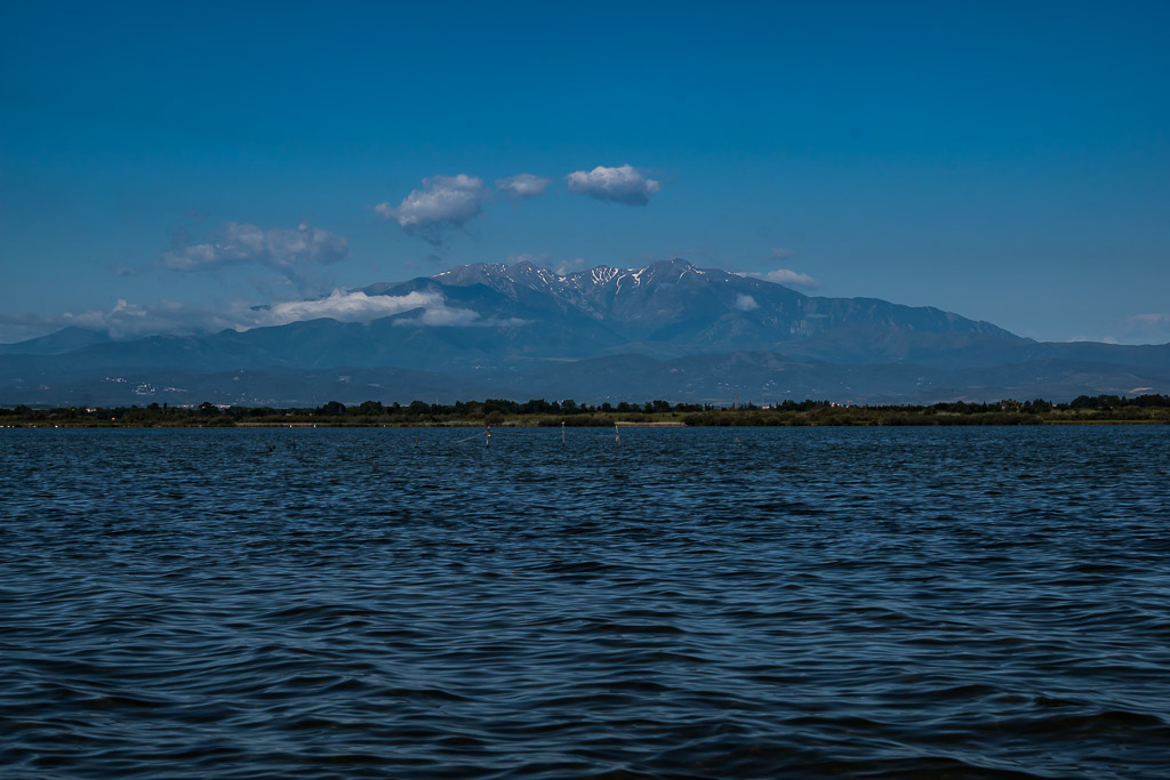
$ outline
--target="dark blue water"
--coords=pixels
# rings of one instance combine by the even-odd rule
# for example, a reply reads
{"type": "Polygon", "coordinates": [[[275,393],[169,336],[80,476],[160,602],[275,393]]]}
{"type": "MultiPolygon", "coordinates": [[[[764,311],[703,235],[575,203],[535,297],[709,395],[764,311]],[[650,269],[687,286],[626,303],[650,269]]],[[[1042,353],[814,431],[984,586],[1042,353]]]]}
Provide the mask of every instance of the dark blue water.
{"type": "Polygon", "coordinates": [[[618,448],[611,430],[570,430],[563,448],[558,430],[495,430],[489,451],[480,434],[461,430],[0,430],[0,765],[6,778],[125,777],[957,777],[1165,777],[1170,775],[1170,427],[1081,428],[625,430],[618,448]]]}

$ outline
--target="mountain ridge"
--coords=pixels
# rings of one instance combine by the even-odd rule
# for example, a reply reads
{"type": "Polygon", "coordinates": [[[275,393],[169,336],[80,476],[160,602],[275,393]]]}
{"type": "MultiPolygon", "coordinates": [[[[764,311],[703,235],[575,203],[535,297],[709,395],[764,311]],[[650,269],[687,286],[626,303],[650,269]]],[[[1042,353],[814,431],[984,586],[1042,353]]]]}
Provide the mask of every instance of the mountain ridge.
{"type": "MultiPolygon", "coordinates": [[[[118,341],[74,329],[0,348],[0,403],[41,393],[47,404],[79,397],[87,383],[100,387],[109,375],[137,374],[145,386],[168,386],[166,374],[224,376],[239,371],[287,374],[301,403],[313,394],[303,377],[312,374],[323,392],[337,389],[328,372],[426,372],[426,388],[499,388],[510,393],[588,389],[592,397],[636,399],[648,393],[686,401],[720,401],[719,394],[751,396],[787,388],[852,394],[851,400],[898,397],[921,401],[937,394],[994,393],[1013,388],[1041,394],[1114,391],[1123,384],[1170,390],[1170,347],[1036,342],[996,326],[933,307],[911,307],[874,298],[813,297],[769,281],[716,269],[703,269],[677,257],[633,269],[602,266],[563,275],[531,263],[476,263],[405,281],[371,284],[357,291],[384,304],[386,314],[355,323],[324,316],[248,329],[186,335],[157,335],[118,341]],[[610,374],[610,388],[580,378],[568,384],[561,380],[591,366],[610,374]],[[746,370],[742,357],[728,363],[730,355],[757,355],[758,370],[746,370]],[[671,394],[670,371],[688,375],[671,394]],[[819,379],[796,382],[797,375],[819,379]],[[623,375],[620,366],[638,369],[623,375]]],[[[265,386],[264,397],[279,398],[274,379],[265,386]]]]}

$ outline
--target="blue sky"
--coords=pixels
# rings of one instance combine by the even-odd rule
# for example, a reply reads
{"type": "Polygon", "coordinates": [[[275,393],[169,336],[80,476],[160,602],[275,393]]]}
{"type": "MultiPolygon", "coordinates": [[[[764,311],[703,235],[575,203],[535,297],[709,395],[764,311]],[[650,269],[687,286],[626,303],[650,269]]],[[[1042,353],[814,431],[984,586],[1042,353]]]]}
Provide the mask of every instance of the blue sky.
{"type": "Polygon", "coordinates": [[[1040,339],[1107,339],[1133,343],[1170,342],[1170,5],[1163,3],[899,3],[639,4],[626,2],[567,9],[560,4],[100,4],[4,4],[0,18],[0,340],[14,340],[72,322],[99,322],[118,306],[151,327],[252,304],[291,300],[374,283],[432,274],[458,263],[529,258],[552,267],[632,266],[679,255],[697,264],[786,278],[810,294],[878,297],[905,304],[933,305],[1040,339]],[[530,173],[527,198],[508,193],[506,179],[530,173]]]}

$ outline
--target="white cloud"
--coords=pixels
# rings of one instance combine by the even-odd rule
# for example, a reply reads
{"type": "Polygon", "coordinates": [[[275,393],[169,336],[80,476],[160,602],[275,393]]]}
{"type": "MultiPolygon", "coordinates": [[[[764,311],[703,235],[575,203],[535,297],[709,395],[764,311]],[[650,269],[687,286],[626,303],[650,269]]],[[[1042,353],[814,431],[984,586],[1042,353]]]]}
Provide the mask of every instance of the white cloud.
{"type": "Polygon", "coordinates": [[[570,258],[557,258],[547,253],[529,254],[525,253],[508,256],[503,262],[508,265],[526,263],[546,268],[552,270],[555,274],[563,276],[582,270],[586,267],[586,262],[582,257],[570,258]]]}
{"type": "Polygon", "coordinates": [[[267,307],[256,307],[234,312],[238,323],[231,327],[240,330],[325,318],[346,322],[365,322],[417,310],[419,314],[400,322],[430,326],[473,325],[495,325],[495,322],[483,319],[472,309],[450,306],[442,294],[435,291],[413,291],[404,295],[369,295],[362,291],[349,291],[335,290],[328,296],[316,299],[281,302],[267,307]]]}
{"type": "Polygon", "coordinates": [[[362,291],[344,292],[336,289],[329,297],[315,300],[293,301],[272,305],[253,327],[264,325],[280,325],[313,319],[328,318],[344,322],[366,322],[406,312],[418,310],[415,316],[394,321],[396,326],[425,326],[429,327],[521,325],[526,323],[518,319],[501,320],[481,318],[473,309],[450,306],[440,293],[414,291],[402,296],[368,295],[362,291]]]}
{"type": "Polygon", "coordinates": [[[1129,320],[1133,324],[1141,326],[1160,325],[1170,326],[1170,313],[1144,313],[1132,316],[1129,320]]]}
{"type": "Polygon", "coordinates": [[[211,329],[221,329],[229,324],[215,322],[207,311],[167,301],[148,307],[132,304],[120,298],[111,309],[59,314],[0,314],[0,342],[11,343],[46,335],[67,327],[75,327],[106,333],[115,338],[143,335],[150,333],[176,331],[176,321],[194,316],[211,329]]]}
{"type": "Polygon", "coordinates": [[[809,275],[797,272],[790,269],[777,269],[760,275],[760,277],[768,281],[788,286],[811,288],[819,287],[820,282],[809,275]]]}
{"type": "Polygon", "coordinates": [[[820,286],[820,282],[811,276],[788,269],[777,269],[769,272],[734,272],[737,276],[755,278],[791,287],[799,287],[814,288],[820,286]]]}
{"type": "Polygon", "coordinates": [[[532,198],[540,196],[546,192],[552,180],[527,173],[522,173],[514,176],[495,180],[496,188],[515,198],[532,198]]]}
{"type": "MultiPolygon", "coordinates": [[[[93,310],[77,313],[65,313],[51,323],[54,328],[73,326],[106,333],[116,339],[137,337],[162,333],[189,332],[196,330],[215,331],[237,327],[242,311],[218,311],[167,300],[148,306],[132,303],[120,298],[110,310],[93,310]]],[[[248,308],[238,304],[235,308],[248,312],[248,308]]]]}
{"type": "Polygon", "coordinates": [[[587,265],[586,259],[579,257],[559,261],[553,268],[554,272],[559,275],[563,276],[584,270],[587,265]]]}
{"type": "Polygon", "coordinates": [[[1122,340],[1127,343],[1161,344],[1170,342],[1170,313],[1142,313],[1127,318],[1122,325],[1122,340]]]}
{"type": "Polygon", "coordinates": [[[420,308],[425,310],[436,309],[449,310],[443,298],[439,293],[414,291],[403,296],[369,295],[362,291],[345,292],[341,290],[335,290],[329,296],[319,299],[282,302],[261,310],[264,314],[257,319],[259,325],[280,325],[313,319],[328,318],[344,322],[358,322],[369,321],[420,308]]]}
{"type": "Polygon", "coordinates": [[[759,305],[752,295],[738,294],[734,306],[735,309],[746,312],[755,310],[759,308],[759,305]]]}
{"type": "Polygon", "coordinates": [[[251,224],[226,222],[218,232],[208,235],[208,242],[185,246],[163,253],[162,263],[173,270],[191,271],[211,269],[231,264],[261,264],[291,277],[301,267],[334,263],[344,259],[348,251],[348,242],[345,237],[302,223],[292,230],[282,229],[265,230],[251,224]]]}
{"type": "Polygon", "coordinates": [[[116,340],[158,334],[183,334],[226,330],[245,331],[260,327],[279,326],[297,322],[326,318],[346,322],[365,322],[417,310],[417,315],[401,320],[403,324],[419,326],[476,326],[485,327],[522,325],[524,321],[484,318],[472,309],[451,306],[440,293],[414,291],[404,295],[368,295],[362,291],[334,290],[330,295],[315,299],[287,301],[264,306],[252,306],[243,301],[234,301],[217,308],[194,306],[166,300],[150,305],[133,304],[121,298],[111,309],[52,315],[0,315],[0,332],[7,341],[17,341],[49,333],[70,326],[104,332],[116,340]]]}
{"type": "Polygon", "coordinates": [[[512,265],[523,263],[529,263],[535,265],[545,265],[550,261],[550,256],[546,253],[528,254],[530,253],[522,253],[508,256],[504,261],[505,264],[512,265]]]}
{"type": "Polygon", "coordinates": [[[484,324],[475,312],[469,309],[464,309],[445,307],[423,309],[417,316],[396,320],[393,325],[402,327],[413,326],[445,327],[454,326],[466,326],[484,324]]]}
{"type": "Polygon", "coordinates": [[[597,166],[591,171],[576,171],[569,174],[566,178],[568,189],[573,192],[589,195],[594,198],[631,205],[646,205],[649,201],[650,196],[660,191],[661,186],[658,181],[646,178],[639,170],[626,164],[618,167],[597,166]]]}
{"type": "Polygon", "coordinates": [[[482,179],[462,174],[453,177],[435,176],[424,179],[422,189],[413,190],[394,208],[386,201],[375,206],[375,212],[384,219],[396,221],[407,234],[416,235],[435,245],[441,244],[447,232],[461,227],[480,213],[485,191],[482,179]]]}

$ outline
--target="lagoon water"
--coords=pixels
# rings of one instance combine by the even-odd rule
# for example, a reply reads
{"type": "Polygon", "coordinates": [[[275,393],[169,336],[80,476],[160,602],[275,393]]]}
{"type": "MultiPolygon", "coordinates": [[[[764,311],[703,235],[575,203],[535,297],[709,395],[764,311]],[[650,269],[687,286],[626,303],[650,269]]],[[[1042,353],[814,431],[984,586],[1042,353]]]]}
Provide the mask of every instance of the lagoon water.
{"type": "Polygon", "coordinates": [[[617,447],[612,429],[545,430],[495,429],[488,450],[480,432],[454,429],[0,430],[0,764],[5,778],[660,777],[1165,777],[1170,775],[1170,427],[1070,427],[927,429],[628,429],[617,447]]]}

